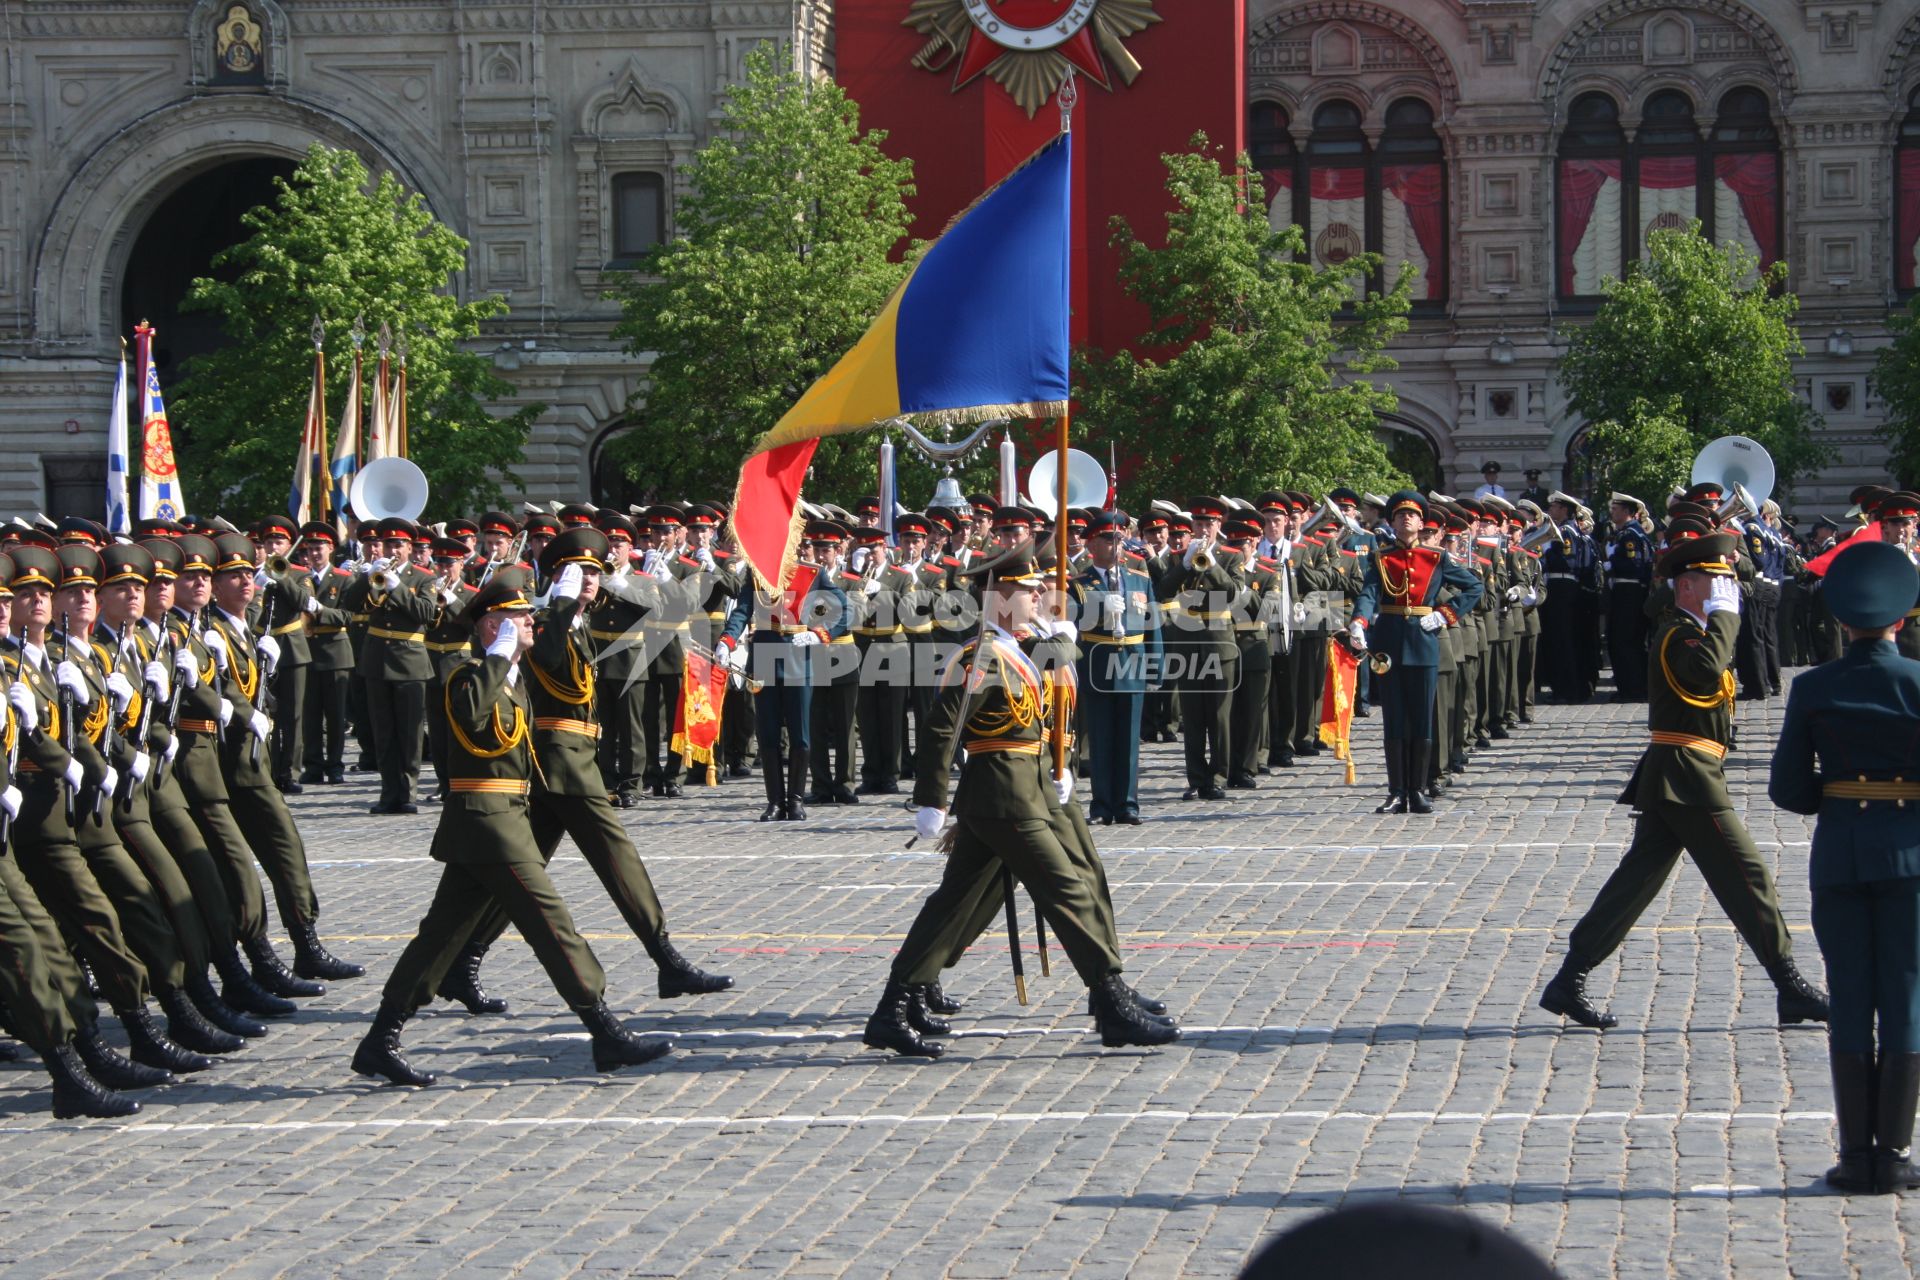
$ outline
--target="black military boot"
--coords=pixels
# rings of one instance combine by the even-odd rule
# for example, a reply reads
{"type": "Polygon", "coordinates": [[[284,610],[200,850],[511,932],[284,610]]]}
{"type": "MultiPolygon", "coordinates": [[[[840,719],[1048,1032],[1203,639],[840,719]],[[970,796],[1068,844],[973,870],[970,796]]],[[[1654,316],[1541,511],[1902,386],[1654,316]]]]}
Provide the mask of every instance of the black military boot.
{"type": "Polygon", "coordinates": [[[1146,1012],[1157,1017],[1167,1017],[1167,1007],[1164,1002],[1144,996],[1140,991],[1123,982],[1135,1003],[1146,1012]]]}
{"type": "Polygon", "coordinates": [[[784,770],[777,756],[772,756],[765,761],[762,772],[767,804],[759,820],[763,821],[786,820],[788,799],[784,770]]]}
{"type": "MultiPolygon", "coordinates": [[[[1119,983],[1129,1001],[1147,1018],[1171,1026],[1177,1025],[1176,1020],[1165,1012],[1166,1007],[1163,1002],[1147,999],[1121,979],[1119,983]]],[[[1094,989],[1088,988],[1087,1012],[1088,1016],[1097,1016],[1098,1006],[1094,989]]]]}
{"type": "Polygon", "coordinates": [[[263,934],[257,937],[242,940],[242,946],[252,965],[252,974],[258,985],[277,997],[316,997],[326,993],[324,985],[297,977],[284,963],[274,950],[269,939],[263,934]]]}
{"type": "Polygon", "coordinates": [[[1896,1193],[1920,1187],[1920,1172],[1911,1159],[1912,1141],[1917,1105],[1920,1101],[1920,1053],[1882,1053],[1878,1065],[1876,1106],[1873,1114],[1876,1139],[1874,1158],[1874,1190],[1896,1193]]]}
{"type": "Polygon", "coordinates": [[[187,997],[206,1020],[221,1031],[247,1039],[261,1038],[267,1034],[267,1027],[262,1023],[233,1008],[220,998],[204,971],[189,978],[184,988],[187,997]]]}
{"type": "Polygon", "coordinates": [[[255,981],[238,954],[231,946],[215,946],[212,950],[212,963],[222,982],[222,998],[228,1006],[241,1012],[261,1017],[277,1017],[292,1014],[299,1007],[292,1002],[272,993],[255,981]]]}
{"type": "Polygon", "coordinates": [[[135,1008],[116,1010],[128,1038],[130,1056],[137,1062],[179,1074],[191,1074],[209,1069],[214,1065],[212,1059],[185,1048],[162,1034],[149,1009],[143,1004],[135,1008]]]}
{"type": "Polygon", "coordinates": [[[1130,991],[1117,975],[1109,975],[1092,989],[1095,1024],[1106,1047],[1164,1045],[1180,1038],[1180,1030],[1169,1022],[1149,1015],[1132,1000],[1130,991]]]}
{"type": "Polygon", "coordinates": [[[905,1056],[937,1058],[945,1051],[942,1046],[926,1042],[914,1027],[910,1012],[913,1001],[912,989],[909,985],[890,978],[875,1010],[866,1023],[863,1034],[863,1044],[878,1049],[888,1049],[905,1056]]]}
{"type": "Polygon", "coordinates": [[[660,998],[669,999],[687,995],[711,994],[732,988],[735,982],[730,976],[704,971],[686,960],[672,944],[666,930],[662,929],[651,938],[643,936],[641,942],[658,967],[658,994],[660,998]]]}
{"type": "Polygon", "coordinates": [[[923,989],[925,1001],[929,1009],[936,1013],[949,1016],[959,1013],[964,1006],[964,999],[946,994],[941,984],[936,981],[925,985],[923,989]]]}
{"type": "Polygon", "coordinates": [[[361,1075],[383,1077],[393,1084],[426,1088],[435,1083],[436,1075],[413,1068],[401,1052],[400,1031],[411,1013],[400,1006],[383,999],[378,1009],[373,1025],[357,1047],[351,1063],[352,1070],[361,1075]]]}
{"type": "Polygon", "coordinates": [[[1590,1001],[1585,991],[1585,978],[1593,965],[1569,954],[1560,969],[1544,990],[1539,1001],[1540,1007],[1552,1013],[1573,1019],[1579,1025],[1596,1029],[1605,1029],[1617,1025],[1617,1018],[1596,1008],[1590,1001]]]}
{"type": "Polygon", "coordinates": [[[1403,744],[1398,741],[1389,741],[1384,745],[1390,792],[1388,800],[1376,808],[1376,814],[1407,813],[1407,804],[1405,786],[1403,744]]]}
{"type": "Polygon", "coordinates": [[[1806,981],[1791,958],[1787,956],[1768,966],[1768,972],[1777,989],[1777,1021],[1784,1026],[1808,1021],[1824,1023],[1829,1020],[1829,1007],[1826,995],[1806,981]]]}
{"type": "Polygon", "coordinates": [[[63,1045],[53,1049],[43,1061],[53,1080],[52,1109],[56,1118],[123,1118],[140,1112],[139,1102],[107,1088],[89,1072],[73,1046],[63,1045]]]}
{"type": "Polygon", "coordinates": [[[314,922],[310,920],[302,922],[290,930],[296,953],[293,972],[300,977],[311,980],[323,979],[338,980],[357,978],[365,974],[364,966],[343,961],[332,955],[320,940],[314,922]]]}
{"type": "Polygon", "coordinates": [[[134,1062],[111,1047],[100,1037],[98,1026],[76,1029],[73,1047],[89,1074],[102,1085],[114,1090],[155,1087],[173,1082],[175,1076],[171,1071],[134,1062]]]}
{"type": "Polygon", "coordinates": [[[1414,814],[1432,814],[1433,808],[1425,789],[1429,784],[1429,767],[1431,762],[1432,744],[1424,739],[1405,743],[1407,759],[1405,778],[1408,811],[1414,814]]]}
{"type": "Polygon", "coordinates": [[[783,814],[790,821],[805,821],[807,816],[802,794],[802,785],[808,775],[809,763],[807,750],[802,748],[791,748],[789,752],[787,771],[789,782],[787,803],[783,814]]]}
{"type": "Polygon", "coordinates": [[[596,1071],[611,1072],[627,1066],[641,1065],[664,1056],[672,1050],[672,1039],[664,1037],[644,1039],[627,1030],[602,1001],[576,1012],[591,1034],[592,1054],[596,1071]]]}
{"type": "Polygon", "coordinates": [[[156,1001],[167,1016],[167,1038],[184,1049],[201,1054],[220,1054],[236,1052],[246,1045],[243,1037],[220,1030],[202,1015],[183,989],[174,988],[155,992],[156,1001]]]}
{"type": "Polygon", "coordinates": [[[473,1015],[506,1013],[509,1007],[507,1000],[490,995],[480,984],[480,968],[489,948],[484,944],[469,942],[458,954],[435,992],[439,997],[461,1004],[473,1015]]]}
{"type": "Polygon", "coordinates": [[[1828,1185],[1843,1192],[1864,1193],[1873,1191],[1874,1160],[1875,1098],[1874,1062],[1871,1055],[1844,1053],[1830,1049],[1829,1055],[1839,1141],[1839,1162],[1824,1175],[1828,1185]]]}
{"type": "Polygon", "coordinates": [[[945,1037],[952,1034],[951,1024],[931,1009],[926,998],[927,984],[909,985],[909,997],[907,1007],[907,1020],[912,1029],[921,1036],[945,1037]]]}

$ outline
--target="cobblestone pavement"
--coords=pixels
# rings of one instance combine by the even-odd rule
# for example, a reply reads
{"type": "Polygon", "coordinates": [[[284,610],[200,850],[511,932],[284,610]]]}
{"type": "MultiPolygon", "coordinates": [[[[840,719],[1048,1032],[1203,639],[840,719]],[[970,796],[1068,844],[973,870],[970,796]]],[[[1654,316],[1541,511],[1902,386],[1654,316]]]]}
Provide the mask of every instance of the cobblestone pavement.
{"type": "MultiPolygon", "coordinates": [[[[895,943],[939,870],[936,856],[904,850],[906,814],[877,804],[817,811],[805,826],[759,826],[755,779],[628,811],[684,952],[736,974],[735,992],[666,1004],[653,998],[651,966],[570,846],[555,876],[610,972],[610,1002],[638,1026],[675,1033],[679,1052],[647,1068],[603,1077],[528,951],[510,936],[486,965],[511,1014],[476,1020],[441,1003],[408,1025],[409,1051],[443,1081],[425,1092],[372,1086],[346,1063],[437,874],[425,855],[433,818],[369,819],[366,782],[297,798],[334,949],[371,967],[209,1074],[151,1095],[133,1124],[53,1122],[37,1067],[0,1064],[0,1270],[6,1275],[707,1275],[1230,1276],[1262,1240],[1320,1210],[1372,1196],[1462,1209],[1521,1236],[1569,1276],[1908,1275],[1920,1256],[1920,1201],[1826,1194],[1832,1110],[1821,1030],[1775,1028],[1769,982],[1686,863],[1594,989],[1622,1019],[1614,1032],[1567,1031],[1533,1004],[1578,916],[1631,836],[1629,811],[1612,803],[1638,749],[1643,709],[1596,705],[1555,709],[1475,760],[1471,780],[1430,819],[1371,815],[1381,787],[1377,719],[1358,722],[1359,787],[1324,757],[1220,803],[1180,803],[1177,745],[1147,749],[1142,828],[1102,828],[1132,980],[1172,1004],[1188,1035],[1164,1051],[1101,1051],[1062,956],[1025,1011],[1014,1002],[1005,945],[979,947],[950,977],[968,1004],[947,1058],[928,1065],[865,1052],[858,1040],[895,943]]],[[[1804,872],[1807,824],[1765,802],[1766,748],[1784,703],[1742,704],[1730,781],[1762,850],[1775,859],[1802,966],[1818,980],[1804,872]]]]}

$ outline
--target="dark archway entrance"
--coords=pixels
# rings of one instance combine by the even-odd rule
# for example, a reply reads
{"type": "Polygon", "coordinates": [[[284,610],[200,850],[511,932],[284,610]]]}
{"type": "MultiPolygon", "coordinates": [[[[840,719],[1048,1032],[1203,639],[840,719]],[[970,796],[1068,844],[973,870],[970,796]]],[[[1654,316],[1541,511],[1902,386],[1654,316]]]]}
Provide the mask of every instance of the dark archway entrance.
{"type": "Polygon", "coordinates": [[[1438,450],[1431,438],[1421,429],[1396,419],[1384,418],[1376,425],[1375,436],[1385,449],[1391,462],[1400,470],[1410,476],[1416,488],[1423,493],[1441,489],[1441,468],[1438,450]]]}
{"type": "Polygon", "coordinates": [[[226,340],[216,316],[206,311],[181,312],[180,305],[195,277],[219,274],[210,266],[213,256],[247,236],[240,218],[251,208],[275,199],[273,179],[291,177],[296,162],[283,157],[256,157],[227,163],[191,178],[160,203],[146,221],[130,255],[121,295],[120,332],[130,340],[134,324],[145,319],[156,328],[154,359],[164,387],[180,377],[184,361],[219,348],[226,340]]]}

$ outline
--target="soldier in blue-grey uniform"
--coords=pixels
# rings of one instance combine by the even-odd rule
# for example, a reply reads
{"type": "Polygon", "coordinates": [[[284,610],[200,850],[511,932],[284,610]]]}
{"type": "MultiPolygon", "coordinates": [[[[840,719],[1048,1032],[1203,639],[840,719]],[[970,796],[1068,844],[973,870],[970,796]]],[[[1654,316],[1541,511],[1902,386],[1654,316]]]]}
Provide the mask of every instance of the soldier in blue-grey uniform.
{"type": "Polygon", "coordinates": [[[1824,959],[1831,991],[1830,1056],[1840,1158],[1825,1180],[1843,1191],[1898,1191],[1920,1187],[1910,1152],[1920,1081],[1920,820],[1920,662],[1899,655],[1893,640],[1920,593],[1920,575],[1901,548],[1882,542],[1864,542],[1837,555],[1825,575],[1824,595],[1848,638],[1844,656],[1802,674],[1793,682],[1771,770],[1768,795],[1785,810],[1816,816],[1810,862],[1813,926],[1824,959]]]}
{"type": "Polygon", "coordinates": [[[1612,493],[1609,505],[1612,526],[1607,535],[1605,558],[1607,586],[1607,639],[1618,701],[1645,701],[1647,696],[1647,644],[1648,622],[1644,610],[1653,575],[1654,550],[1651,541],[1640,523],[1645,509],[1640,500],[1625,493],[1612,493]]]}
{"type": "Polygon", "coordinates": [[[1096,512],[1089,530],[1089,560],[1072,579],[1080,610],[1080,695],[1086,718],[1092,794],[1087,817],[1100,823],[1137,825],[1140,821],[1137,787],[1141,721],[1148,684],[1156,679],[1162,651],[1157,604],[1152,579],[1128,559],[1123,545],[1129,516],[1118,510],[1096,512]]]}
{"type": "Polygon", "coordinates": [[[1547,598],[1541,608],[1542,633],[1538,642],[1542,681],[1562,703],[1584,703],[1591,692],[1579,668],[1576,636],[1577,598],[1580,592],[1578,531],[1572,522],[1577,500],[1556,489],[1547,503],[1548,517],[1559,535],[1544,546],[1541,562],[1547,598]]]}

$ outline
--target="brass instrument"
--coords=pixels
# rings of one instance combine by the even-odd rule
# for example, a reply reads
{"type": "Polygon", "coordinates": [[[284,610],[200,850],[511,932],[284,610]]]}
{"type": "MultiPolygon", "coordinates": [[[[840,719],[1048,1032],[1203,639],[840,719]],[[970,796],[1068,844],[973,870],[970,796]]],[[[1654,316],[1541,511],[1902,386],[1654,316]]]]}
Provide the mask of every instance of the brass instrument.
{"type": "Polygon", "coordinates": [[[281,555],[275,555],[267,559],[264,566],[269,575],[277,577],[284,576],[290,572],[293,567],[288,557],[281,555]]]}
{"type": "Polygon", "coordinates": [[[527,531],[523,529],[517,534],[499,556],[489,558],[476,586],[484,587],[498,568],[518,563],[523,555],[528,536],[527,531]]]}
{"type": "Polygon", "coordinates": [[[1550,519],[1544,518],[1520,535],[1517,543],[1521,549],[1536,553],[1542,551],[1551,543],[1559,541],[1562,535],[1558,526],[1550,519]]]}
{"type": "Polygon", "coordinates": [[[1375,675],[1384,676],[1390,672],[1393,664],[1391,655],[1383,651],[1369,650],[1367,654],[1367,659],[1370,669],[1375,675]]]}

